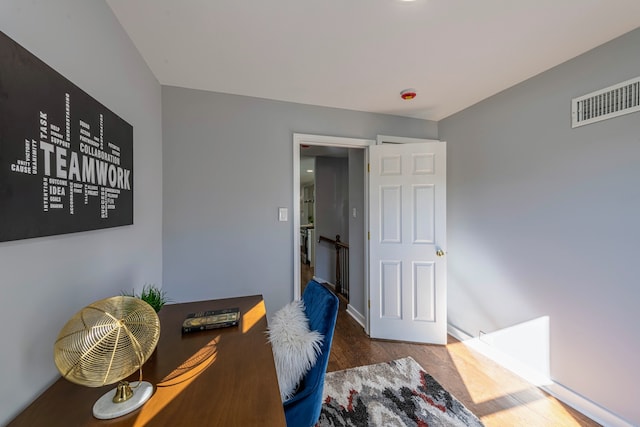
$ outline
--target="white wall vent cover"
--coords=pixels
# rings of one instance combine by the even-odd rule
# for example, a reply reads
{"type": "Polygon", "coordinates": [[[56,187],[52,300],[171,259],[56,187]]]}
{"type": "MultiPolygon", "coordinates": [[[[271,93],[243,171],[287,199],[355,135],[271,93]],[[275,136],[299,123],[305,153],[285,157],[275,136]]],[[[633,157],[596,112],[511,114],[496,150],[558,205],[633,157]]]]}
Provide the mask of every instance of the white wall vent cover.
{"type": "Polygon", "coordinates": [[[640,111],[640,77],[632,79],[579,97],[572,100],[572,128],[604,120],[633,112],[640,111]]]}

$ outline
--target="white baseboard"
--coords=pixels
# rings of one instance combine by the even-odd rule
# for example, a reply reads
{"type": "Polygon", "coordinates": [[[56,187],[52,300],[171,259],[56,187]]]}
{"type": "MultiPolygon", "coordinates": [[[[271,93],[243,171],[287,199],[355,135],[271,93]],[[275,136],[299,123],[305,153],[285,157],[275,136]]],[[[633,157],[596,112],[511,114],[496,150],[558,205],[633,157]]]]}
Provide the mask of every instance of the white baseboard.
{"type": "Polygon", "coordinates": [[[554,397],[582,413],[602,425],[608,427],[634,427],[634,424],[627,421],[603,407],[559,383],[553,382],[551,384],[540,388],[554,397]]]}
{"type": "Polygon", "coordinates": [[[453,337],[466,344],[473,349],[525,379],[564,403],[582,413],[603,426],[612,427],[634,427],[632,424],[610,411],[570,389],[550,379],[543,383],[539,381],[537,377],[521,365],[515,362],[495,349],[469,334],[451,324],[447,324],[447,332],[453,337]]]}
{"type": "Polygon", "coordinates": [[[364,328],[365,328],[365,319],[364,315],[360,313],[355,309],[354,309],[352,305],[348,304],[347,307],[346,312],[359,324],[364,328]]]}
{"type": "Polygon", "coordinates": [[[312,279],[321,284],[326,285],[335,291],[336,286],[332,283],[327,280],[324,279],[314,275],[312,279]]]}
{"type": "Polygon", "coordinates": [[[462,342],[472,339],[474,337],[461,330],[449,323],[447,325],[447,330],[448,334],[462,342]]]}

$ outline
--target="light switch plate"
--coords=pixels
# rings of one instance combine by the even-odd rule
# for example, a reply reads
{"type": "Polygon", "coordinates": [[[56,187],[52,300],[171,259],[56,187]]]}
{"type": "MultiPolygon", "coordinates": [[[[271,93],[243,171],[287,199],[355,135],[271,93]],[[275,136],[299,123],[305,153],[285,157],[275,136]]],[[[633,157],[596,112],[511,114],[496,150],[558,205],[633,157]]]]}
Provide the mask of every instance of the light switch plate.
{"type": "Polygon", "coordinates": [[[280,222],[287,221],[288,219],[288,209],[284,207],[280,207],[278,210],[278,219],[280,222]]]}

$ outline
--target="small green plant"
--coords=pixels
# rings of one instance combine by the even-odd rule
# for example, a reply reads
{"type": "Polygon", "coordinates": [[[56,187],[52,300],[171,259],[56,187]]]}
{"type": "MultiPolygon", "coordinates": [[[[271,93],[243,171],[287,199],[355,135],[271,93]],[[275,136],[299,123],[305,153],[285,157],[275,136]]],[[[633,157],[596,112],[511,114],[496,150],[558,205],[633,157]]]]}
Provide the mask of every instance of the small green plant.
{"type": "Polygon", "coordinates": [[[166,303],[170,301],[167,297],[166,292],[154,285],[146,284],[143,288],[140,294],[135,294],[135,292],[128,293],[123,291],[122,295],[135,297],[140,299],[148,303],[157,313],[166,303]]]}

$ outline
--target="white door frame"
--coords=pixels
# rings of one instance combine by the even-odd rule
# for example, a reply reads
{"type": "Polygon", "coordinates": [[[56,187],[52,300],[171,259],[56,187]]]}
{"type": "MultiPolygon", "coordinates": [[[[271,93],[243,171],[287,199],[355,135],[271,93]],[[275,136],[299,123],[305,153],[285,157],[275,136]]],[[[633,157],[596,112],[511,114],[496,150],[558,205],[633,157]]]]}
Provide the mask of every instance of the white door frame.
{"type": "MultiPolygon", "coordinates": [[[[299,206],[300,194],[300,145],[313,145],[337,147],[365,149],[365,162],[368,163],[368,147],[377,143],[374,140],[318,135],[304,134],[293,133],[293,140],[293,225],[293,296],[295,300],[301,298],[300,267],[300,210],[299,206]]],[[[368,263],[369,255],[368,242],[366,238],[368,230],[368,203],[368,176],[365,176],[364,185],[364,194],[365,198],[364,202],[365,210],[364,214],[365,222],[365,228],[364,232],[365,240],[363,243],[365,264],[363,267],[364,271],[364,297],[365,305],[364,309],[365,323],[365,330],[368,334],[369,328],[369,310],[367,306],[369,291],[369,282],[368,263]]],[[[367,174],[366,167],[365,174],[367,174]]]]}
{"type": "Polygon", "coordinates": [[[431,142],[441,142],[440,140],[432,139],[412,138],[406,137],[402,137],[383,135],[377,135],[376,145],[380,145],[385,143],[400,144],[416,143],[431,142]]]}

